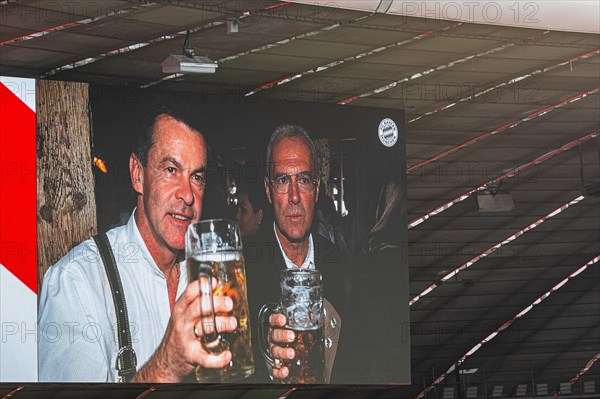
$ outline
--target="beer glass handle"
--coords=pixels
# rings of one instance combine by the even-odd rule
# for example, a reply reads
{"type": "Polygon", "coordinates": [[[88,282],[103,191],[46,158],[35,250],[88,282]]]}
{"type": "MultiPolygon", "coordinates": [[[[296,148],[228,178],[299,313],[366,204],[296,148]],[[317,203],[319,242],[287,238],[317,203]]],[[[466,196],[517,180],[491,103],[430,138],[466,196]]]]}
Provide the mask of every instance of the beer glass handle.
{"type": "Polygon", "coordinates": [[[200,294],[199,298],[200,302],[200,322],[202,330],[202,336],[200,340],[203,347],[208,353],[215,354],[220,354],[226,349],[220,339],[216,326],[213,298],[212,281],[212,267],[200,264],[199,269],[199,276],[200,294]]]}
{"type": "Polygon", "coordinates": [[[258,338],[260,350],[262,355],[267,362],[273,367],[275,363],[275,360],[270,352],[268,339],[269,329],[269,316],[274,313],[281,312],[280,306],[275,303],[267,303],[260,309],[258,319],[259,319],[258,326],[258,338]]]}

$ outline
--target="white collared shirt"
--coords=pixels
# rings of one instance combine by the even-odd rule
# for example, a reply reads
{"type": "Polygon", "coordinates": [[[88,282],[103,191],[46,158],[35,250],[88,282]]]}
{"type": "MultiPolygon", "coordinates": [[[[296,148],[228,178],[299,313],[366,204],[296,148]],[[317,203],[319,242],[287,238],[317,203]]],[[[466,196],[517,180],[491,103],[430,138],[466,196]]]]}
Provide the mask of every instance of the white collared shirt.
{"type": "MultiPolygon", "coordinates": [[[[309,247],[307,255],[303,263],[299,268],[306,269],[311,269],[311,270],[315,269],[314,252],[314,245],[313,243],[312,232],[309,236],[309,247]]],[[[278,237],[275,222],[273,225],[276,238],[287,268],[290,269],[298,267],[286,254],[281,245],[281,243],[278,237]]]]}
{"type": "MultiPolygon", "coordinates": [[[[48,270],[44,278],[40,297],[38,327],[39,381],[88,382],[116,382],[118,377],[115,365],[118,347],[114,329],[116,319],[112,296],[104,267],[100,260],[96,246],[91,238],[76,247],[48,270]]],[[[107,234],[117,265],[125,296],[132,341],[136,353],[138,370],[149,360],[162,340],[170,317],[170,308],[166,278],[153,259],[135,223],[134,211],[127,224],[110,230],[107,234]]],[[[187,286],[187,274],[185,262],[181,262],[177,299],[187,286]]]]}

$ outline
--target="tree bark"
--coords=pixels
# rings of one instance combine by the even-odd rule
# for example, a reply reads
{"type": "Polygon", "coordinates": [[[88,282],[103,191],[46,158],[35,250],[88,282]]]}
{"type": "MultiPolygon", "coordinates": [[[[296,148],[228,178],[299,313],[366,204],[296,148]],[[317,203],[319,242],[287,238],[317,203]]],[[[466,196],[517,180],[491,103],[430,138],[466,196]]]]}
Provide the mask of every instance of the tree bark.
{"type": "Polygon", "coordinates": [[[88,84],[45,80],[38,80],[36,84],[37,114],[37,229],[38,277],[40,288],[46,270],[60,259],[74,246],[97,233],[97,226],[90,135],[90,130],[88,84]]]}

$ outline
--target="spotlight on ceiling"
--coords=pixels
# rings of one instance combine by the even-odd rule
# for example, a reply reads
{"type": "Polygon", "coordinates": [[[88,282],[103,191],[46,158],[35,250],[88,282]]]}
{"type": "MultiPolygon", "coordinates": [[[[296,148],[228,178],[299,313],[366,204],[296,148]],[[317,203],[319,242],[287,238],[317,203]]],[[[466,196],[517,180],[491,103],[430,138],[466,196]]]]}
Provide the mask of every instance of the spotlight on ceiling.
{"type": "Polygon", "coordinates": [[[227,21],[227,34],[239,33],[239,25],[240,21],[239,18],[235,18],[232,20],[227,21]]]}
{"type": "Polygon", "coordinates": [[[215,73],[218,66],[215,62],[206,57],[198,56],[190,57],[182,55],[171,55],[161,63],[163,73],[173,74],[174,73],[215,73]]]}
{"type": "Polygon", "coordinates": [[[477,200],[479,211],[483,213],[488,212],[508,212],[514,210],[514,201],[511,193],[499,193],[501,184],[493,183],[488,186],[488,189],[482,192],[477,195],[477,200]]]}
{"type": "Polygon", "coordinates": [[[494,194],[477,194],[477,200],[479,208],[479,212],[508,212],[514,210],[514,201],[512,196],[510,193],[494,194]]]}
{"type": "Polygon", "coordinates": [[[468,374],[473,374],[477,372],[478,370],[478,368],[472,368],[470,369],[459,369],[459,374],[463,375],[468,374]]]}
{"type": "Polygon", "coordinates": [[[171,74],[176,73],[190,74],[197,73],[215,73],[218,66],[218,64],[207,57],[195,55],[195,50],[190,44],[189,36],[190,32],[188,29],[185,39],[183,49],[183,55],[171,55],[164,60],[161,64],[163,73],[171,74]]]}

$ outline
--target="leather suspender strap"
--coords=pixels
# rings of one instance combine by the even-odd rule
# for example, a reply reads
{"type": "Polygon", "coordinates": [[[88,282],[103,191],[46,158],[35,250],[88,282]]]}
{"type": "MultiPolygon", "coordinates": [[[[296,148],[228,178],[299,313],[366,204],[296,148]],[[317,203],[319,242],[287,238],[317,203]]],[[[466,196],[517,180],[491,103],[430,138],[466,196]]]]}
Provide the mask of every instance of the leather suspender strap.
{"type": "Polygon", "coordinates": [[[129,326],[127,309],[122,285],[112,249],[111,248],[106,233],[102,233],[92,237],[95,241],[107,275],[112,294],[115,310],[117,322],[117,333],[119,349],[116,361],[116,369],[118,370],[119,382],[128,382],[132,379],[136,372],[137,360],[135,352],[132,346],[131,334],[129,326]]]}

